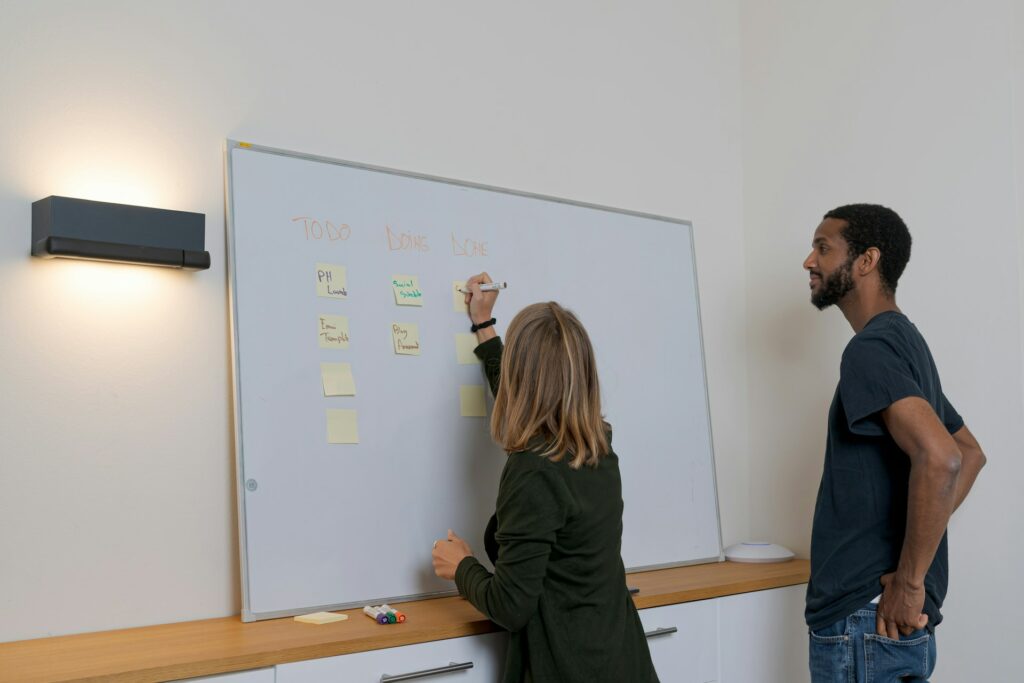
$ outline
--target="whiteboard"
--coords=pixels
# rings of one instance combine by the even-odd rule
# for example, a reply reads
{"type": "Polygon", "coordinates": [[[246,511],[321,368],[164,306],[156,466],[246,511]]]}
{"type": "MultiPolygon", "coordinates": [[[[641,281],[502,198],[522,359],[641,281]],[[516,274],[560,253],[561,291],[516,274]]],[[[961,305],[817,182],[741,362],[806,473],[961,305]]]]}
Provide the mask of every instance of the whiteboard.
{"type": "Polygon", "coordinates": [[[243,606],[244,621],[452,592],[452,584],[433,576],[430,544],[452,527],[483,557],[482,533],[492,512],[504,454],[490,441],[487,418],[460,415],[460,386],[486,384],[481,366],[457,363],[455,335],[469,332],[468,316],[455,310],[454,283],[482,270],[508,283],[495,308],[500,332],[519,308],[537,301],[556,300],[576,313],[589,332],[597,357],[605,416],[613,426],[613,446],[620,459],[625,506],[622,552],[627,568],[651,568],[720,560],[721,546],[691,225],[687,222],[374,167],[231,141],[227,145],[228,245],[243,606]],[[325,396],[320,363],[349,363],[355,385],[354,396],[325,396]],[[328,443],[327,410],[356,410],[359,443],[328,443]],[[318,263],[345,267],[345,300],[317,295],[318,263]],[[320,348],[321,316],[344,316],[348,323],[348,348],[320,348]],[[394,275],[418,277],[422,306],[398,306],[392,284],[394,275]],[[392,324],[417,325],[420,355],[396,355],[392,324]]]}

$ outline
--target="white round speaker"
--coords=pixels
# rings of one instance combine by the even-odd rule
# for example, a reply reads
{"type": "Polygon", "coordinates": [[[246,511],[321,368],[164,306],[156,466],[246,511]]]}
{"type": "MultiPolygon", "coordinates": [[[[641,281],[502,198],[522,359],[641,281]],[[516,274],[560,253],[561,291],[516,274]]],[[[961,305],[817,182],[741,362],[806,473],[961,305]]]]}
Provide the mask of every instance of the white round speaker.
{"type": "Polygon", "coordinates": [[[729,546],[724,550],[726,560],[737,562],[754,563],[767,563],[788,561],[794,558],[794,553],[785,547],[773,543],[756,541],[743,542],[729,546]]]}

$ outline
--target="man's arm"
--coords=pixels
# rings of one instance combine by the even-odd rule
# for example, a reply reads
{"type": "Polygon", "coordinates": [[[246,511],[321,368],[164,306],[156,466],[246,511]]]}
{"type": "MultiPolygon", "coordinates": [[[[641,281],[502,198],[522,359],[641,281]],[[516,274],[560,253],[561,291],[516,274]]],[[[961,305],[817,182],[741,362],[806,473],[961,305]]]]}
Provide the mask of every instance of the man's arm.
{"type": "Polygon", "coordinates": [[[954,510],[958,508],[970,491],[980,471],[986,463],[987,459],[977,441],[967,427],[964,426],[951,436],[962,454],[962,463],[957,488],[954,510]]]}
{"type": "Polygon", "coordinates": [[[911,461],[906,532],[897,570],[894,575],[884,577],[882,598],[879,603],[877,629],[879,634],[898,640],[900,632],[906,634],[923,627],[928,618],[922,614],[924,603],[924,580],[956,504],[959,474],[962,466],[962,455],[956,443],[927,401],[919,397],[908,397],[896,401],[882,412],[882,417],[891,436],[911,461]]]}

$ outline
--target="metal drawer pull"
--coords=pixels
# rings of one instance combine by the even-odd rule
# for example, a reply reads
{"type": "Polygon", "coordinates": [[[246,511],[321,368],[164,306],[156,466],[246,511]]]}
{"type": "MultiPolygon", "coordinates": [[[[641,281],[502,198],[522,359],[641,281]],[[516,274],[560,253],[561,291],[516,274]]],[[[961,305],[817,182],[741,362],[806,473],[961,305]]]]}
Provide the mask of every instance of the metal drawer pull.
{"type": "Polygon", "coordinates": [[[663,628],[659,628],[649,632],[646,632],[645,635],[648,639],[655,637],[662,636],[678,632],[678,628],[673,626],[674,627],[663,628]]]}
{"type": "Polygon", "coordinates": [[[408,673],[395,675],[389,675],[385,674],[381,676],[380,683],[393,683],[427,677],[439,674],[465,670],[473,668],[473,661],[458,663],[452,662],[447,666],[408,673]]]}

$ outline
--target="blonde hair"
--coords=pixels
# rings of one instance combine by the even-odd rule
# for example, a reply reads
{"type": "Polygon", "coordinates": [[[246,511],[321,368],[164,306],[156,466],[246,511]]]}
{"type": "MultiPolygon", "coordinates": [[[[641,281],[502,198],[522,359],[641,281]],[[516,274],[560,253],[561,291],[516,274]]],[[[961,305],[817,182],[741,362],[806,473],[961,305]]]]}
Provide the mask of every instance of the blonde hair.
{"type": "Polygon", "coordinates": [[[575,315],[554,302],[528,305],[517,314],[508,327],[500,371],[500,381],[491,420],[491,435],[508,453],[533,449],[557,462],[567,454],[571,456],[570,466],[577,470],[584,465],[596,466],[600,458],[610,451],[608,428],[602,417],[599,384],[594,353],[587,333],[575,315]]]}

